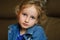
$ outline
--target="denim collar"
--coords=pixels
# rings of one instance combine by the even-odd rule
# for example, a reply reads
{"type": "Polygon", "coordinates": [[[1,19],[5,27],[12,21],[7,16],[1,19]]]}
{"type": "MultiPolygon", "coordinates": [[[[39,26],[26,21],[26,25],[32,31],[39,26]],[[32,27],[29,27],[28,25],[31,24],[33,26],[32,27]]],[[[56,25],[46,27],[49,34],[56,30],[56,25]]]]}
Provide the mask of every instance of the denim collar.
{"type": "MultiPolygon", "coordinates": [[[[29,27],[24,35],[25,40],[27,37],[25,36],[29,36],[28,37],[33,35],[34,31],[35,32],[38,25],[36,24],[30,28],[29,27]]],[[[20,29],[19,30],[20,26],[17,22],[17,24],[15,24],[15,37],[14,38],[17,38],[18,37],[18,33],[20,29]]],[[[14,39],[14,40],[15,40],[16,39],[14,39]]]]}
{"type": "MultiPolygon", "coordinates": [[[[27,34],[32,35],[37,27],[39,25],[37,24],[36,24],[30,28],[28,28],[25,34],[27,34]]],[[[18,27],[17,28],[19,32],[20,28],[19,30],[20,27],[19,24],[17,25],[18,27]]]]}
{"type": "Polygon", "coordinates": [[[36,24],[30,28],[27,29],[26,34],[34,35],[32,34],[35,32],[38,25],[39,24],[36,24]]]}

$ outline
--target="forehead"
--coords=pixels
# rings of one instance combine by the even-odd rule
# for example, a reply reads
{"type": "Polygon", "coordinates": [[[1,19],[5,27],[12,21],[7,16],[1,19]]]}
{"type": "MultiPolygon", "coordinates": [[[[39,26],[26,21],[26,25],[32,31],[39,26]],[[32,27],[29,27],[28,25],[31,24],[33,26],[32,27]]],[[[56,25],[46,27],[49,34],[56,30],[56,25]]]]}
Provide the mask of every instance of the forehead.
{"type": "Polygon", "coordinates": [[[37,11],[39,15],[41,10],[40,6],[38,6],[34,4],[24,4],[26,5],[22,5],[20,9],[20,11],[21,11],[26,8],[28,8],[34,6],[34,7],[37,11]]]}
{"type": "Polygon", "coordinates": [[[31,7],[27,7],[22,10],[22,12],[32,15],[37,16],[38,15],[37,8],[36,10],[35,6],[29,6],[31,7]]]}
{"type": "Polygon", "coordinates": [[[21,8],[22,9],[28,8],[32,6],[36,6],[33,4],[24,4],[26,5],[22,5],[21,8]]]}
{"type": "Polygon", "coordinates": [[[37,10],[36,5],[32,4],[25,4],[27,5],[23,5],[21,8],[21,11],[25,9],[29,9],[31,11],[36,11],[37,13],[37,10]]]}

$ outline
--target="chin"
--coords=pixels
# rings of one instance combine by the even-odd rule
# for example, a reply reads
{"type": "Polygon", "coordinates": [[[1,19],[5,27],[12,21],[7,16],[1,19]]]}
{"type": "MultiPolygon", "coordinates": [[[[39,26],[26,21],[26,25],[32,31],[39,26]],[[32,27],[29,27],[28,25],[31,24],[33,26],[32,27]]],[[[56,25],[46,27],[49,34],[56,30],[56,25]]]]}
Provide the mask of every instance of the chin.
{"type": "Polygon", "coordinates": [[[27,26],[22,26],[22,28],[26,29],[30,28],[27,26]]]}

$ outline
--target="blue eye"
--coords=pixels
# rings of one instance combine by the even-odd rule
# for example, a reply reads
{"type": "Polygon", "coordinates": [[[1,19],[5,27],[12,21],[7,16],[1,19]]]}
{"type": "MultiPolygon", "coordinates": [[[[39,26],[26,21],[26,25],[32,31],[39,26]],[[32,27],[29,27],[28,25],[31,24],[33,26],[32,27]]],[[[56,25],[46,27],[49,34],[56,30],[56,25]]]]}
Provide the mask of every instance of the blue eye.
{"type": "Polygon", "coordinates": [[[28,14],[25,13],[21,13],[25,16],[28,14]]]}
{"type": "Polygon", "coordinates": [[[30,17],[33,19],[35,19],[35,17],[33,16],[30,17]]]}

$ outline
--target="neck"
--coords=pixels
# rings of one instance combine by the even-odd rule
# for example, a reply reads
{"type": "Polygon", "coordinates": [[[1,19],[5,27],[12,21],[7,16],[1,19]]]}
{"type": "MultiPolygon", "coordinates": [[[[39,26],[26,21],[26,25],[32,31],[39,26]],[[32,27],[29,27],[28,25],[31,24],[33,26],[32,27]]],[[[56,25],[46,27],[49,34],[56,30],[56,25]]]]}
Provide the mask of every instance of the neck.
{"type": "Polygon", "coordinates": [[[21,35],[22,35],[26,33],[26,29],[22,28],[21,27],[20,34],[21,35]]]}

